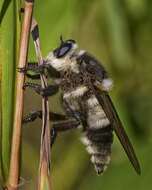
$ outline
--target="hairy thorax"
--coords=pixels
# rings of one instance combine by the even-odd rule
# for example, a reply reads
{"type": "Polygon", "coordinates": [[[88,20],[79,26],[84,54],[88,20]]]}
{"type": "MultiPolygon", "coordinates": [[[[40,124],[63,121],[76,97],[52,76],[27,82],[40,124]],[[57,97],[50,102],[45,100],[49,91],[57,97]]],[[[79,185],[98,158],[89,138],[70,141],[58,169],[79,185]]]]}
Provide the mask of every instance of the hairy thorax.
{"type": "Polygon", "coordinates": [[[95,82],[95,81],[94,77],[90,76],[87,76],[89,75],[80,71],[79,73],[74,72],[70,70],[68,70],[62,73],[61,88],[63,91],[64,92],[69,92],[74,90],[79,87],[81,87],[79,88],[85,87],[89,88],[90,85],[88,84],[91,82],[95,82]]]}

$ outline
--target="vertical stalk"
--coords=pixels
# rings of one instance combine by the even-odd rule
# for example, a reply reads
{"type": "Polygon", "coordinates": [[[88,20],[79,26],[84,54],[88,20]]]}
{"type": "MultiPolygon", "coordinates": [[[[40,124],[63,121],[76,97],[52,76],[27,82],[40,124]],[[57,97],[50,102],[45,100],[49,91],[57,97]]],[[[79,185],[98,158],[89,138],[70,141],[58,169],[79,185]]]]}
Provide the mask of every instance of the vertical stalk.
{"type": "MultiPolygon", "coordinates": [[[[38,190],[51,190],[50,175],[50,143],[50,128],[49,109],[49,104],[48,99],[47,97],[43,97],[42,100],[42,128],[41,139],[40,156],[39,169],[38,186],[38,190]]],[[[43,58],[41,52],[39,36],[39,31],[37,22],[33,19],[32,21],[32,25],[31,30],[34,42],[36,53],[38,61],[38,64],[42,64],[44,63],[43,58]]],[[[47,77],[46,79],[45,75],[42,74],[40,75],[41,79],[41,84],[42,88],[46,88],[47,86],[47,77]]]]}
{"type": "MultiPolygon", "coordinates": [[[[19,167],[20,161],[20,154],[21,134],[22,121],[23,107],[23,102],[24,94],[23,90],[24,78],[24,74],[18,72],[17,74],[16,91],[15,113],[14,118],[13,132],[12,141],[11,157],[10,164],[10,168],[8,182],[7,186],[8,190],[18,190],[19,174],[20,165],[19,167]]],[[[25,3],[25,12],[22,26],[21,35],[19,58],[18,68],[19,67],[20,68],[25,67],[27,59],[28,48],[29,42],[29,37],[31,24],[33,8],[33,1],[31,0],[26,0],[25,3]]]]}

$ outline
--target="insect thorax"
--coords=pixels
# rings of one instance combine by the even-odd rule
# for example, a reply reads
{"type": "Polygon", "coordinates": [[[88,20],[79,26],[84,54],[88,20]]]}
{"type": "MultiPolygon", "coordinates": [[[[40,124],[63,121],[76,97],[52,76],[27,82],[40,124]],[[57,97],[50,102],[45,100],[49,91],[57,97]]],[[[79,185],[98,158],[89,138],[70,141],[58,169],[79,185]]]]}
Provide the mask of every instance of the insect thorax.
{"type": "Polygon", "coordinates": [[[73,90],[77,88],[79,86],[86,86],[87,84],[87,83],[82,73],[81,72],[77,73],[72,72],[71,70],[68,70],[64,72],[62,76],[62,78],[61,87],[64,92],[68,92],[73,90]]]}

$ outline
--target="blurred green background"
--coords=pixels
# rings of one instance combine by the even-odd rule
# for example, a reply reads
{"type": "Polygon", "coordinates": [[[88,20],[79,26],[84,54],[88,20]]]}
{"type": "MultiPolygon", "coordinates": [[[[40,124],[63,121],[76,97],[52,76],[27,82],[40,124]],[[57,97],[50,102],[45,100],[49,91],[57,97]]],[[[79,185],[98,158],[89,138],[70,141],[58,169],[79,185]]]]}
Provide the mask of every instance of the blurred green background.
{"type": "MultiPolygon", "coordinates": [[[[147,190],[152,188],[152,168],[151,164],[152,160],[152,101],[152,13],[152,0],[55,0],[35,0],[34,15],[39,24],[40,32],[40,37],[43,55],[44,57],[55,47],[59,44],[59,38],[62,33],[64,39],[70,38],[75,39],[78,43],[80,48],[88,51],[98,58],[107,69],[115,84],[111,95],[117,110],[128,134],[135,148],[141,164],[142,172],[141,176],[137,176],[130,164],[116,136],[112,149],[112,161],[107,170],[103,176],[97,176],[89,159],[89,157],[80,141],[81,131],[75,131],[63,133],[59,135],[52,151],[52,172],[53,190],[93,190],[91,189],[102,190],[132,190],[136,189],[141,190],[147,190]]],[[[23,127],[22,171],[23,184],[20,188],[24,190],[33,190],[36,186],[37,174],[39,158],[39,152],[41,125],[40,119],[35,122],[23,127]]],[[[41,109],[41,98],[28,89],[25,94],[25,115],[32,110],[41,109]]],[[[50,98],[50,109],[59,112],[63,112],[58,96],[50,98]]],[[[29,53],[29,61],[36,61],[34,47],[31,39],[29,53]]]]}

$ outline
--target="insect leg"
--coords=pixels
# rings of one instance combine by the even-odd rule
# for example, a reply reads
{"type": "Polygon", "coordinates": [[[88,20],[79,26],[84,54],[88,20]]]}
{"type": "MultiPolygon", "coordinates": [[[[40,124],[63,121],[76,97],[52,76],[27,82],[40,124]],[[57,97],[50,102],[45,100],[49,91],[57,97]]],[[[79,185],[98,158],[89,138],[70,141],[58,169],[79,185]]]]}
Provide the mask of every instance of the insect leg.
{"type": "Polygon", "coordinates": [[[34,83],[33,83],[28,82],[24,84],[23,88],[25,89],[27,87],[31,88],[37,93],[42,96],[46,97],[47,96],[51,96],[57,93],[59,88],[58,85],[50,85],[45,88],[42,88],[41,85],[34,83]]]}
{"type": "Polygon", "coordinates": [[[51,146],[52,146],[56,138],[58,133],[61,132],[67,131],[73,129],[77,128],[80,124],[79,122],[75,120],[68,119],[66,120],[58,123],[54,123],[53,126],[51,130],[51,146]]]}
{"type": "MultiPolygon", "coordinates": [[[[43,119],[42,118],[42,110],[38,110],[30,112],[27,116],[23,118],[23,123],[26,123],[24,124],[35,121],[37,118],[43,119]]],[[[67,117],[65,115],[52,112],[49,113],[50,117],[50,120],[55,121],[62,121],[67,119],[67,117]]]]}
{"type": "Polygon", "coordinates": [[[30,112],[27,116],[23,118],[23,122],[24,124],[35,121],[37,118],[42,118],[42,111],[40,110],[36,111],[34,111],[30,112]]]}
{"type": "MultiPolygon", "coordinates": [[[[42,110],[37,110],[39,111],[34,111],[29,113],[24,119],[23,117],[23,123],[26,124],[30,122],[32,122],[36,120],[38,118],[42,119],[42,110]]],[[[51,127],[51,146],[52,146],[56,138],[57,134],[57,130],[53,127],[52,129],[51,127]]],[[[58,114],[52,112],[48,113],[52,116],[56,116],[59,118],[61,117],[62,118],[66,116],[58,114]]],[[[53,117],[50,118],[52,119],[53,117]]]]}
{"type": "Polygon", "coordinates": [[[36,62],[28,62],[28,65],[25,67],[17,68],[18,72],[25,73],[25,74],[29,71],[31,71],[37,73],[42,73],[44,70],[44,66],[42,65],[38,65],[38,63],[36,62]]]}
{"type": "Polygon", "coordinates": [[[53,128],[51,128],[51,147],[52,147],[56,139],[57,135],[57,131],[53,128]]]}
{"type": "Polygon", "coordinates": [[[40,80],[40,74],[34,74],[26,73],[26,77],[27,77],[33,80],[40,80]]]}
{"type": "MultiPolygon", "coordinates": [[[[38,63],[36,62],[28,62],[28,65],[25,69],[25,73],[28,78],[35,80],[40,80],[40,72],[39,74],[36,68],[38,67],[38,63]],[[29,72],[27,71],[32,71],[33,73],[32,74],[29,72]]],[[[22,71],[22,68],[21,69],[22,71]]],[[[24,72],[24,69],[23,70],[24,72]]]]}
{"type": "Polygon", "coordinates": [[[28,70],[29,71],[35,72],[34,73],[39,75],[40,74],[44,74],[44,73],[46,70],[48,74],[53,78],[60,78],[60,73],[49,64],[46,63],[48,62],[43,61],[45,62],[41,65],[37,65],[39,64],[36,62],[29,62],[27,66],[22,68],[18,68],[18,72],[24,73],[25,74],[31,78],[30,76],[32,76],[28,74],[28,70]]]}
{"type": "MultiPolygon", "coordinates": [[[[51,129],[51,146],[53,145],[57,136],[58,132],[62,132],[77,128],[80,124],[79,122],[74,119],[71,119],[67,118],[67,116],[60,114],[52,112],[48,113],[50,114],[50,120],[53,121],[53,127],[51,129]]],[[[24,124],[35,121],[38,118],[42,119],[42,111],[40,110],[36,111],[34,111],[28,114],[23,120],[23,122],[24,124]]]]}
{"type": "Polygon", "coordinates": [[[59,132],[63,132],[71,129],[77,128],[80,124],[81,123],[74,119],[66,119],[66,120],[54,123],[53,124],[53,128],[59,132]]]}

